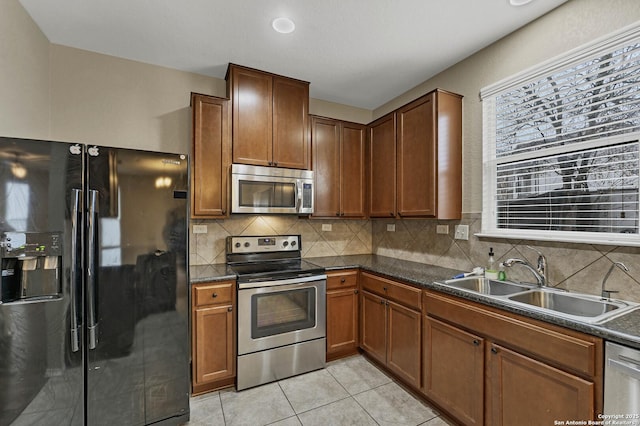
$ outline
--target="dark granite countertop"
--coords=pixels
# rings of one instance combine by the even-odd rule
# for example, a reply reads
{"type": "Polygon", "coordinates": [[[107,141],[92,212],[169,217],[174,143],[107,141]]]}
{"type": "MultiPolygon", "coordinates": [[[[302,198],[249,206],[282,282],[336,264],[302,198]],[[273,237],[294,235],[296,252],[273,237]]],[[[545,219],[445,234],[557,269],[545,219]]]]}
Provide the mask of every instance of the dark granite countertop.
{"type": "Polygon", "coordinates": [[[236,275],[224,264],[209,264],[205,265],[194,265],[189,267],[190,281],[191,284],[195,284],[204,282],[208,282],[230,280],[236,280],[236,275]]]}
{"type": "MultiPolygon", "coordinates": [[[[436,290],[507,311],[586,333],[629,346],[640,349],[640,308],[631,311],[619,317],[611,319],[603,324],[590,324],[563,318],[552,314],[547,314],[537,311],[522,309],[495,298],[456,289],[438,284],[437,281],[448,279],[463,271],[376,255],[350,255],[340,256],[308,258],[304,259],[330,271],[358,268],[424,288],[436,290]]],[[[191,284],[205,282],[235,279],[235,275],[223,264],[190,266],[191,284]]]]}

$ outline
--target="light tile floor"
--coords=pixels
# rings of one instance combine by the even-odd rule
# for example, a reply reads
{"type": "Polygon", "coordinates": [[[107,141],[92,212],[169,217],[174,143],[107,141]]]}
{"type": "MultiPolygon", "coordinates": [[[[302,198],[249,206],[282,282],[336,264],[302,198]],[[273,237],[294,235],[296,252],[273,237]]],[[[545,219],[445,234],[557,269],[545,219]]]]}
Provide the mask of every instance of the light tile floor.
{"type": "Polygon", "coordinates": [[[287,379],[238,392],[232,388],[191,398],[191,412],[189,426],[214,425],[237,426],[276,425],[280,426],[307,425],[415,425],[438,426],[451,425],[434,410],[410,394],[388,376],[360,355],[329,362],[327,368],[287,379]]]}

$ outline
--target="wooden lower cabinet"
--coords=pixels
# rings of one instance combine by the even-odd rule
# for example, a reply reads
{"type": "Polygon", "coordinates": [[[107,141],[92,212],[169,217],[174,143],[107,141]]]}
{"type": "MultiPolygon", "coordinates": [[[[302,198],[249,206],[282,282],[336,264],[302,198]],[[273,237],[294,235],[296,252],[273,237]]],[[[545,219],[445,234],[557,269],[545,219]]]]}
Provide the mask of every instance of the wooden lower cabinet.
{"type": "Polygon", "coordinates": [[[327,273],[327,285],[326,302],[327,316],[327,346],[326,357],[328,361],[357,353],[358,347],[358,289],[357,284],[358,270],[331,272],[327,273]]]}
{"type": "Polygon", "coordinates": [[[421,350],[420,346],[421,338],[421,313],[405,307],[399,304],[389,301],[387,305],[387,313],[388,317],[387,330],[387,366],[405,381],[415,387],[419,389],[421,381],[421,350]]]}
{"type": "Polygon", "coordinates": [[[554,424],[554,421],[579,420],[597,420],[597,413],[602,412],[603,360],[603,339],[457,298],[426,290],[424,296],[423,393],[462,424],[477,425],[554,424]]]}
{"type": "Polygon", "coordinates": [[[424,379],[423,391],[432,400],[449,411],[453,416],[466,425],[482,425],[484,416],[484,339],[443,322],[425,316],[423,321],[424,339],[423,353],[424,379]]]}
{"type": "Polygon", "coordinates": [[[568,373],[496,344],[490,344],[487,349],[488,383],[488,425],[507,425],[528,424],[553,425],[554,421],[575,420],[588,420],[594,418],[594,383],[568,373]]]}
{"type": "Polygon", "coordinates": [[[192,393],[197,394],[224,387],[233,385],[236,372],[236,355],[235,344],[236,340],[235,311],[235,280],[222,282],[195,284],[192,289],[192,393]]]}
{"type": "Polygon", "coordinates": [[[381,297],[364,290],[362,290],[360,299],[361,315],[360,326],[361,330],[360,334],[361,338],[360,346],[367,354],[381,363],[386,365],[387,327],[387,318],[385,300],[381,297]]]}
{"type": "Polygon", "coordinates": [[[413,287],[384,278],[369,274],[364,272],[361,277],[361,311],[360,315],[361,339],[360,347],[370,356],[385,366],[407,384],[417,389],[421,387],[421,312],[415,308],[420,306],[421,291],[413,287]]]}

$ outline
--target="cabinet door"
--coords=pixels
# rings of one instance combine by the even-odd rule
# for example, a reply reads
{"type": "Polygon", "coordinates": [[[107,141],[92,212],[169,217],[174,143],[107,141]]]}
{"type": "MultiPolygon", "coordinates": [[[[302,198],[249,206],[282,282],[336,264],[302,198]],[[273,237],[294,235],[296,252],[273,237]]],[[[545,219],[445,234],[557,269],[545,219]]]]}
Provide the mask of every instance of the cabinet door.
{"type": "Polygon", "coordinates": [[[388,315],[388,324],[387,331],[388,335],[387,350],[387,366],[393,371],[401,377],[409,384],[416,388],[420,388],[421,382],[421,313],[414,311],[396,303],[389,301],[387,303],[388,315]]]}
{"type": "Polygon", "coordinates": [[[484,397],[484,339],[447,324],[425,316],[423,321],[424,327],[423,366],[423,390],[426,395],[449,412],[466,425],[483,425],[484,397]]]}
{"type": "Polygon", "coordinates": [[[386,362],[386,348],[387,344],[386,335],[386,300],[380,297],[366,291],[361,291],[360,306],[360,328],[361,348],[384,365],[386,362]]]}
{"type": "Polygon", "coordinates": [[[568,419],[585,420],[594,418],[594,383],[585,380],[495,344],[488,346],[489,382],[489,413],[488,424],[497,425],[536,424],[554,424],[554,421],[568,419]]]}
{"type": "Polygon", "coordinates": [[[369,126],[370,173],[369,196],[370,204],[369,213],[370,217],[396,217],[396,115],[392,113],[377,120],[369,126]]]}
{"type": "Polygon", "coordinates": [[[335,355],[353,353],[357,352],[358,340],[358,292],[356,288],[345,288],[347,289],[327,291],[326,295],[327,303],[327,357],[328,359],[335,355]]]}
{"type": "Polygon", "coordinates": [[[338,121],[316,117],[312,117],[312,131],[313,167],[315,183],[314,194],[315,194],[314,211],[313,217],[334,217],[339,216],[340,212],[339,202],[340,144],[340,125],[338,121]]]}
{"type": "Polygon", "coordinates": [[[234,337],[234,317],[231,305],[218,305],[205,308],[199,308],[194,311],[193,327],[195,331],[194,353],[193,368],[195,385],[233,377],[235,373],[234,337]]]}
{"type": "Polygon", "coordinates": [[[434,120],[434,95],[430,94],[408,104],[397,111],[397,160],[398,166],[398,216],[436,216],[437,176],[435,129],[434,120]]]}
{"type": "Polygon", "coordinates": [[[303,169],[309,169],[309,126],[308,109],[309,97],[308,92],[309,84],[301,81],[274,76],[273,83],[273,165],[279,167],[303,169]]]}
{"type": "Polygon", "coordinates": [[[258,71],[230,65],[229,70],[231,82],[230,86],[233,109],[233,162],[236,163],[265,166],[271,165],[273,156],[272,152],[273,80],[271,75],[258,71]]]}
{"type": "Polygon", "coordinates": [[[192,94],[193,133],[191,183],[191,198],[192,208],[191,213],[194,218],[204,218],[226,216],[228,212],[227,207],[228,170],[230,161],[230,135],[229,100],[205,95],[192,94]]]}
{"type": "Polygon", "coordinates": [[[343,122],[342,127],[341,162],[340,177],[341,216],[346,217],[366,217],[366,212],[365,202],[366,186],[365,149],[366,138],[365,126],[352,123],[343,122]]]}
{"type": "Polygon", "coordinates": [[[460,219],[462,214],[462,96],[451,93],[437,90],[437,161],[438,167],[437,186],[437,218],[442,219],[460,219]]]}

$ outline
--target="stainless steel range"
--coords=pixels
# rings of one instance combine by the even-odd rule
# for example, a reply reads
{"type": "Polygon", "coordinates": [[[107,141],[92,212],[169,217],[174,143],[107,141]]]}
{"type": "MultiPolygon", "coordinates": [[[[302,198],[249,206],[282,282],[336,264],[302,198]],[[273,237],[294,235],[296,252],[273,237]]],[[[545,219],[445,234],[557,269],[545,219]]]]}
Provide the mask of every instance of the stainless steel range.
{"type": "Polygon", "coordinates": [[[227,263],[237,275],[238,297],[238,332],[237,391],[325,367],[326,339],[326,276],[323,268],[301,259],[301,235],[281,236],[233,236],[227,238],[227,263]]]}

